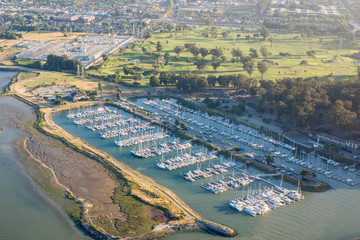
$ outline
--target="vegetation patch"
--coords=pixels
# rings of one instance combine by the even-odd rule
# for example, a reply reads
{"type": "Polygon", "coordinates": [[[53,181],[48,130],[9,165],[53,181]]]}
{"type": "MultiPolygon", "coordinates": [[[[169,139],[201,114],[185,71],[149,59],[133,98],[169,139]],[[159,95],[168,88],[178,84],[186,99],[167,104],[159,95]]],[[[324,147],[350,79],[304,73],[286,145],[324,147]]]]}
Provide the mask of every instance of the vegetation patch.
{"type": "Polygon", "coordinates": [[[152,221],[148,211],[149,205],[141,202],[133,196],[130,192],[130,188],[124,181],[119,187],[115,188],[113,197],[111,197],[114,203],[119,205],[121,211],[127,215],[127,220],[116,219],[115,226],[116,230],[120,236],[134,236],[142,234],[151,231],[154,224],[154,222],[152,221]]]}

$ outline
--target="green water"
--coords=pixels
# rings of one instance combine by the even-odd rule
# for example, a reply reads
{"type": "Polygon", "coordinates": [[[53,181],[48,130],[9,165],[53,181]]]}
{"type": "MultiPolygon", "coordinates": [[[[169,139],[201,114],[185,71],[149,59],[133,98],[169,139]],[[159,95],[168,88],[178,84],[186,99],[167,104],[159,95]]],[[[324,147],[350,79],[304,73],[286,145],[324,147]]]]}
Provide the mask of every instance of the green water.
{"type": "MultiPolygon", "coordinates": [[[[21,132],[15,129],[5,128],[0,121],[0,128],[4,128],[4,132],[0,136],[0,191],[1,195],[0,200],[0,239],[23,240],[62,240],[66,239],[73,240],[82,240],[89,239],[72,223],[68,217],[47,200],[36,190],[28,177],[23,172],[18,162],[17,156],[15,151],[11,144],[16,138],[21,137],[21,132]]],[[[24,104],[12,98],[0,98],[0,105],[5,104],[21,109],[27,117],[31,117],[31,110],[24,104]]],[[[1,111],[0,114],[6,114],[1,111]]]]}
{"type": "MultiPolygon", "coordinates": [[[[352,187],[332,180],[328,180],[333,189],[324,193],[305,193],[305,200],[292,204],[271,212],[264,216],[259,216],[254,218],[244,214],[236,212],[228,207],[228,201],[242,195],[242,188],[215,195],[208,192],[199,186],[209,180],[204,180],[192,183],[185,181],[180,177],[180,173],[196,168],[194,166],[176,170],[169,172],[158,168],[154,165],[158,157],[146,159],[138,159],[129,154],[133,147],[119,148],[114,143],[114,139],[100,139],[99,134],[91,131],[82,126],[75,126],[70,119],[66,119],[66,113],[54,115],[54,121],[68,132],[83,139],[95,147],[107,152],[120,161],[128,165],[134,169],[152,178],[160,184],[172,190],[186,202],[192,208],[205,218],[222,223],[235,229],[239,234],[235,239],[332,239],[353,239],[360,236],[360,191],[359,187],[352,187]]],[[[168,236],[166,239],[223,239],[221,237],[195,232],[188,232],[168,236]]],[[[294,188],[294,186],[284,184],[288,188],[294,188]]],[[[249,169],[249,172],[258,172],[254,169],[249,169]]],[[[203,166],[209,164],[204,162],[203,166]]],[[[252,186],[257,187],[258,183],[252,186]]],[[[271,180],[275,182],[280,180],[271,180]]]]}

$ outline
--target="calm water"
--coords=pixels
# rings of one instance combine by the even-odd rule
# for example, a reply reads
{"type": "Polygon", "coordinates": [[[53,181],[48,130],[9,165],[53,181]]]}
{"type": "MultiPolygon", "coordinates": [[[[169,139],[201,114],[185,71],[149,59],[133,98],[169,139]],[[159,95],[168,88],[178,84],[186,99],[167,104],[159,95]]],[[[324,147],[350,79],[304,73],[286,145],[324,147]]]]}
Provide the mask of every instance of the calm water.
{"type": "MultiPolygon", "coordinates": [[[[0,191],[1,195],[0,200],[0,240],[4,239],[22,240],[26,239],[33,240],[61,240],[66,239],[75,240],[79,240],[91,239],[83,235],[81,231],[77,229],[69,219],[40,195],[38,191],[35,190],[30,182],[29,178],[25,176],[18,162],[16,153],[10,142],[21,136],[21,133],[9,128],[4,128],[4,132],[0,136],[0,191]]],[[[0,98],[0,104],[7,104],[19,108],[25,112],[28,117],[31,117],[31,112],[29,108],[20,102],[12,98],[0,98]]],[[[0,127],[3,127],[1,121],[0,127]]]]}
{"type": "Polygon", "coordinates": [[[17,74],[16,72],[0,71],[0,92],[2,92],[2,88],[5,86],[10,82],[11,78],[17,74]]]}
{"type": "MultiPolygon", "coordinates": [[[[305,193],[305,200],[292,204],[271,212],[264,216],[252,217],[236,212],[228,207],[228,201],[244,194],[242,188],[215,195],[201,188],[201,184],[210,180],[204,180],[192,183],[185,181],[180,177],[180,173],[196,168],[196,166],[190,166],[186,168],[175,170],[170,172],[157,168],[155,164],[159,157],[140,159],[134,157],[129,153],[134,147],[120,148],[114,144],[114,139],[100,139],[99,134],[91,131],[82,126],[75,126],[70,119],[66,119],[66,113],[54,115],[54,121],[66,130],[74,135],[83,139],[93,146],[109,153],[119,161],[123,162],[138,171],[152,178],[162,185],[172,190],[200,214],[204,217],[227,225],[236,229],[239,234],[235,239],[353,239],[360,236],[359,224],[360,220],[360,189],[330,180],[333,189],[324,193],[305,193]]],[[[187,232],[168,236],[167,239],[222,239],[221,237],[200,233],[187,232]]],[[[254,183],[252,188],[258,188],[258,183],[254,183]]],[[[284,187],[295,188],[286,183],[284,187]]],[[[252,173],[257,171],[253,169],[248,170],[252,173]]],[[[210,163],[202,163],[203,167],[210,163]]],[[[196,145],[193,149],[200,149],[196,145]]],[[[167,154],[166,157],[173,155],[167,154]]]]}

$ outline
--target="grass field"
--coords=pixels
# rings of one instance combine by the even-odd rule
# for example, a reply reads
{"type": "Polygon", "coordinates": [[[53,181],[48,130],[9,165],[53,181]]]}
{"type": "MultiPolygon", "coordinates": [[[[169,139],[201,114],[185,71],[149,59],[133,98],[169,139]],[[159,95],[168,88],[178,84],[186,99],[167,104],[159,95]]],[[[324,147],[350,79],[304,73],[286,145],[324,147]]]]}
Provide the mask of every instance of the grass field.
{"type": "MultiPolygon", "coordinates": [[[[218,29],[218,38],[206,38],[200,34],[207,30],[205,26],[183,32],[159,33],[154,33],[152,38],[136,43],[132,49],[127,49],[125,53],[121,55],[117,52],[110,56],[108,61],[98,70],[88,70],[89,73],[101,76],[112,74],[119,70],[123,80],[132,82],[131,76],[125,76],[122,71],[123,66],[127,65],[131,68],[135,66],[140,68],[139,73],[153,68],[153,60],[147,55],[143,53],[142,47],[146,47],[148,52],[155,53],[157,40],[161,42],[163,46],[162,54],[169,51],[171,58],[169,64],[159,70],[177,73],[195,72],[197,70],[194,64],[185,62],[187,57],[194,59],[193,55],[189,52],[182,52],[179,59],[174,58],[176,55],[173,50],[175,46],[184,46],[185,43],[196,43],[197,48],[203,47],[210,50],[216,47],[221,47],[227,59],[226,62],[222,62],[220,67],[215,72],[211,65],[211,55],[206,56],[207,64],[205,69],[200,73],[204,75],[212,74],[216,75],[227,74],[235,74],[239,73],[248,75],[242,68],[241,64],[233,64],[231,61],[232,57],[231,52],[233,48],[239,48],[246,56],[249,52],[249,48],[254,48],[258,51],[259,57],[255,61],[260,61],[264,59],[260,53],[260,47],[265,46],[273,55],[267,59],[274,61],[277,65],[270,66],[264,78],[274,80],[286,77],[308,77],[317,76],[321,80],[325,80],[330,75],[334,75],[336,80],[346,79],[348,76],[355,75],[357,70],[357,66],[354,60],[344,55],[355,53],[360,46],[360,40],[347,41],[346,39],[341,40],[336,36],[316,36],[312,38],[302,38],[300,34],[291,34],[279,31],[275,31],[271,32],[272,41],[261,41],[261,37],[256,39],[246,40],[245,37],[248,34],[252,37],[254,33],[259,33],[257,29],[248,30],[243,32],[238,29],[230,28],[224,28],[218,29]],[[293,55],[288,58],[282,58],[278,52],[287,52],[293,55]],[[315,50],[315,57],[310,57],[305,53],[310,50],[315,50]],[[223,38],[220,33],[226,31],[230,31],[227,38],[223,38]],[[308,66],[299,66],[302,60],[308,61],[308,66]],[[140,62],[124,62],[135,59],[140,59],[140,62]],[[237,34],[242,34],[238,39],[237,34]],[[334,62],[326,62],[332,59],[334,62]]],[[[251,77],[259,79],[262,77],[256,68],[251,77]]],[[[143,85],[148,85],[148,78],[137,82],[143,85]]]]}
{"type": "MultiPolygon", "coordinates": [[[[85,80],[81,80],[81,79],[71,74],[59,72],[52,72],[50,73],[43,73],[38,77],[24,83],[24,86],[31,89],[44,85],[50,85],[54,83],[58,85],[59,84],[70,85],[68,86],[74,85],[78,88],[84,90],[97,90],[98,88],[98,80],[96,80],[89,78],[85,78],[85,80]]],[[[116,87],[114,84],[107,82],[102,82],[103,87],[104,91],[113,91],[116,87]]]]}

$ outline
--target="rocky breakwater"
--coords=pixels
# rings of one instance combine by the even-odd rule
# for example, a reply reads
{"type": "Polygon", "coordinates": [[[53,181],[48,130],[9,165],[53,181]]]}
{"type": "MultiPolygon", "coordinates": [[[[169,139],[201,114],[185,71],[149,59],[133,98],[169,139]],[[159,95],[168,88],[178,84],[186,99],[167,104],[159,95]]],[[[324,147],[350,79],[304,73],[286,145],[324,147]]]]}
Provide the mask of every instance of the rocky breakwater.
{"type": "Polygon", "coordinates": [[[209,231],[225,237],[233,237],[237,235],[237,232],[233,229],[218,223],[213,222],[208,220],[200,220],[198,223],[200,228],[206,231],[209,231]]]}

